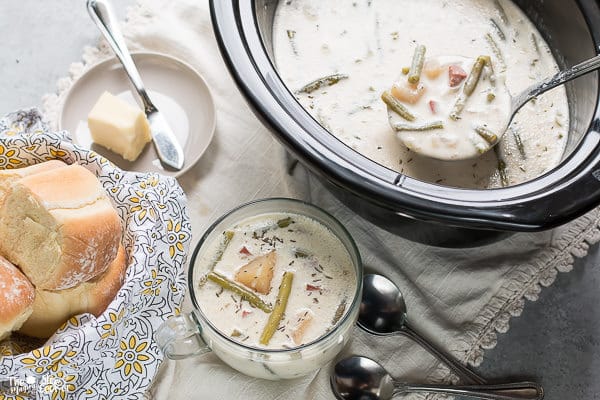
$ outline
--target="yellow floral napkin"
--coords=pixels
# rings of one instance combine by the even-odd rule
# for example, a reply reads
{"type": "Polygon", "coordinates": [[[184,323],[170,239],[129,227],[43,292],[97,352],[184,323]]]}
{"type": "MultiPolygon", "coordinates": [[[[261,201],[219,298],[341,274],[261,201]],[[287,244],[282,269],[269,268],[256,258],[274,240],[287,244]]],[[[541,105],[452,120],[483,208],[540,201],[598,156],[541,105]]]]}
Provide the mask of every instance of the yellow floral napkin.
{"type": "Polygon", "coordinates": [[[113,201],[123,222],[123,244],[129,257],[125,283],[105,312],[97,318],[89,313],[72,317],[46,342],[33,341],[23,337],[10,338],[0,345],[0,399],[83,399],[142,398],[156,374],[163,356],[153,339],[153,333],[159,325],[169,317],[179,313],[186,288],[184,272],[191,236],[190,222],[187,215],[185,194],[174,179],[154,174],[131,173],[120,170],[95,152],[79,148],[70,141],[67,132],[51,133],[36,110],[24,110],[11,114],[0,120],[0,168],[16,168],[58,158],[70,164],[77,163],[94,172],[113,201]]]}

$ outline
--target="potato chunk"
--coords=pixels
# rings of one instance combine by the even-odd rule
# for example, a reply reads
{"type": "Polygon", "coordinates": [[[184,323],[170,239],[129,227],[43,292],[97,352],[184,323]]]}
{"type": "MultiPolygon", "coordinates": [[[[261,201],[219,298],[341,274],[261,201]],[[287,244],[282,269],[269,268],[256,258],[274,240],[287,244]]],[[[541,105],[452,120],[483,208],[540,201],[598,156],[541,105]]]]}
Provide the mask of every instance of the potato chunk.
{"type": "Polygon", "coordinates": [[[314,315],[312,311],[308,309],[303,309],[296,313],[296,323],[291,332],[292,339],[296,345],[302,344],[305,332],[311,323],[314,315]]]}
{"type": "Polygon", "coordinates": [[[416,84],[416,85],[403,81],[394,83],[391,89],[391,92],[393,96],[402,102],[413,104],[417,103],[422,96],[425,92],[425,86],[421,84],[416,84]]]}
{"type": "Polygon", "coordinates": [[[264,294],[268,294],[271,289],[271,283],[273,276],[276,259],[276,251],[275,250],[264,255],[256,257],[251,261],[238,269],[235,275],[235,280],[249,288],[254,290],[259,293],[264,294]]]}

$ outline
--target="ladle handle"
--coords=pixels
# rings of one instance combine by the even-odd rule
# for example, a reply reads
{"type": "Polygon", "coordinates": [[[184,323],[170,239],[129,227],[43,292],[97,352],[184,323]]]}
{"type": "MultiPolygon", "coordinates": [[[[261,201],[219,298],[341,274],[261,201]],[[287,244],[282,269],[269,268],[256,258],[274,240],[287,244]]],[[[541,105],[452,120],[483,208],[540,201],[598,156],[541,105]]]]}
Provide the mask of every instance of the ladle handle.
{"type": "Polygon", "coordinates": [[[513,101],[513,114],[529,101],[543,93],[567,82],[600,68],[600,54],[594,57],[584,61],[568,69],[561,71],[537,84],[531,86],[516,97],[513,101]]]}
{"type": "Polygon", "coordinates": [[[485,379],[480,376],[453,357],[438,348],[411,327],[407,320],[405,321],[400,332],[420,345],[437,358],[448,366],[463,382],[477,384],[484,384],[486,383],[485,379]]]}
{"type": "Polygon", "coordinates": [[[411,384],[394,382],[394,390],[393,395],[409,393],[436,393],[461,396],[465,397],[492,400],[541,400],[544,396],[543,388],[538,384],[534,382],[522,382],[501,384],[485,385],[460,386],[444,385],[411,384]]]}

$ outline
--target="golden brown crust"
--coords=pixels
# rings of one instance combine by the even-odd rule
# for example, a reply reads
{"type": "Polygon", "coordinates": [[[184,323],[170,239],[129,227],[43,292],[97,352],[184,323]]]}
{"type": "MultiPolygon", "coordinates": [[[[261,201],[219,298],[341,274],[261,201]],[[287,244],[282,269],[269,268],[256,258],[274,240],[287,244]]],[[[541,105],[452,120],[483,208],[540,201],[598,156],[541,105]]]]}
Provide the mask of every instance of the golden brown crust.
{"type": "Polygon", "coordinates": [[[95,175],[85,168],[77,164],[73,164],[64,168],[47,170],[42,172],[26,176],[19,180],[18,183],[28,188],[31,194],[42,200],[46,208],[51,209],[61,208],[66,209],[81,207],[86,204],[91,204],[105,195],[104,191],[100,185],[95,175]]]}
{"type": "Polygon", "coordinates": [[[59,160],[50,160],[45,162],[21,168],[7,169],[0,170],[0,204],[2,199],[12,184],[14,182],[24,177],[54,169],[65,167],[69,165],[59,160]]]}

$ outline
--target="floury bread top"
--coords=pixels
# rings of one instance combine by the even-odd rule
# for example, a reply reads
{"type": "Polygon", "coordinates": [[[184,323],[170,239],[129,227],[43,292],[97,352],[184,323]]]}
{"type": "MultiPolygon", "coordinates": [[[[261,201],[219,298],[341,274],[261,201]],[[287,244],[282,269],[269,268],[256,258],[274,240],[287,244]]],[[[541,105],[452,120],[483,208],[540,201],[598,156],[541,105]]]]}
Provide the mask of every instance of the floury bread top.
{"type": "Polygon", "coordinates": [[[70,165],[32,174],[14,182],[4,197],[0,211],[0,253],[20,268],[38,289],[55,290],[66,289],[93,278],[105,271],[116,256],[121,239],[121,223],[116,211],[94,174],[80,165],[70,165]]]}

